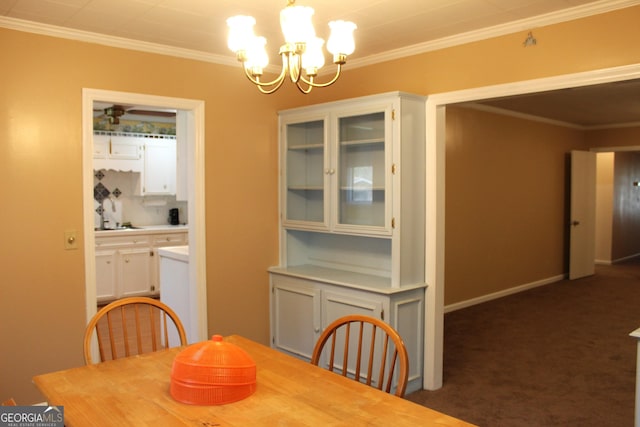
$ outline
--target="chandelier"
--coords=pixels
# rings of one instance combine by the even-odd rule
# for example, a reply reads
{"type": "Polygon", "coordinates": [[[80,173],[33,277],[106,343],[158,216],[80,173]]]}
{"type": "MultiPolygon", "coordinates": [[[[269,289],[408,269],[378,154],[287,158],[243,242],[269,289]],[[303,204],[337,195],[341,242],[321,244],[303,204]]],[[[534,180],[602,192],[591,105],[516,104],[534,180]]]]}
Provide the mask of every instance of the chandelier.
{"type": "Polygon", "coordinates": [[[266,38],[254,35],[253,27],[256,22],[253,17],[240,15],[229,18],[227,22],[229,29],[228,45],[242,64],[247,77],[262,93],[269,94],[279,89],[288,75],[290,81],[296,85],[301,92],[308,93],[315,87],[326,87],[334,83],[339,77],[342,65],[346,63],[346,59],[355,49],[353,31],[357,28],[355,23],[341,20],[329,22],[331,33],[327,43],[327,49],[333,56],[333,63],[337,65],[335,76],[327,82],[319,83],[315,80],[321,67],[324,66],[325,60],[322,49],[324,40],[316,36],[311,20],[314,10],[310,7],[294,5],[295,0],[288,0],[288,4],[280,13],[280,22],[285,41],[278,52],[282,59],[282,68],[279,76],[270,82],[262,82],[261,77],[269,61],[265,47],[266,38]]]}

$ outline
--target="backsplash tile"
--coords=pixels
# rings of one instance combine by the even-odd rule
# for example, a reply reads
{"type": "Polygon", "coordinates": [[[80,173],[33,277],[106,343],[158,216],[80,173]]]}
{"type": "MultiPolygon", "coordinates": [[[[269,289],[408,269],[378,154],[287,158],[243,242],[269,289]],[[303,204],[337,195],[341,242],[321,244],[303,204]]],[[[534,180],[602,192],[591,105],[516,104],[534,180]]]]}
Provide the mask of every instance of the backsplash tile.
{"type": "Polygon", "coordinates": [[[101,202],[106,198],[108,198],[111,193],[102,183],[103,182],[99,182],[94,188],[94,198],[96,201],[101,202]]]}
{"type": "Polygon", "coordinates": [[[112,225],[120,224],[127,222],[140,226],[169,224],[168,215],[169,209],[178,208],[181,222],[186,222],[188,216],[187,201],[176,201],[175,196],[167,196],[145,197],[136,195],[135,189],[141,178],[140,173],[134,172],[125,172],[109,170],[94,171],[94,225],[99,228],[102,214],[107,222],[112,225]],[[163,203],[149,203],[159,201],[163,203]]]}

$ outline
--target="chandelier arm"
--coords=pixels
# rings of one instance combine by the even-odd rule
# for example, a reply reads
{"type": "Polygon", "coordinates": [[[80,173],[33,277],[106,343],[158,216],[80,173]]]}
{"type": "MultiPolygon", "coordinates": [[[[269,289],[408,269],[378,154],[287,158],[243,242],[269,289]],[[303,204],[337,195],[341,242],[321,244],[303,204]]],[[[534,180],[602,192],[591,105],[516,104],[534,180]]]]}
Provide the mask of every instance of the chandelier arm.
{"type": "MultiPolygon", "coordinates": [[[[314,79],[312,75],[309,80],[308,80],[302,76],[299,79],[310,87],[316,87],[318,88],[327,87],[331,85],[336,82],[340,75],[341,71],[341,64],[338,64],[338,66],[337,71],[335,75],[330,81],[323,83],[317,83],[313,81],[314,79]]],[[[303,92],[306,93],[310,93],[308,92],[303,92]]]]}
{"type": "MultiPolygon", "coordinates": [[[[309,94],[313,88],[315,86],[308,85],[306,89],[302,87],[302,85],[300,81],[295,82],[297,89],[304,94],[309,94]]],[[[307,80],[303,79],[302,80],[306,83],[306,81],[307,80]]]]}
{"type": "Polygon", "coordinates": [[[284,78],[278,81],[277,85],[269,89],[264,89],[262,85],[258,85],[256,86],[261,93],[265,94],[269,94],[273,93],[279,89],[283,83],[284,82],[284,78]]]}
{"type": "Polygon", "coordinates": [[[292,52],[288,52],[287,54],[283,53],[282,55],[283,59],[283,65],[286,57],[287,64],[286,66],[289,70],[289,77],[292,83],[298,83],[302,77],[302,60],[300,55],[292,52]]]}
{"type": "Polygon", "coordinates": [[[250,81],[258,86],[271,86],[277,84],[280,86],[284,80],[286,72],[286,67],[283,63],[282,69],[279,76],[273,80],[269,82],[261,82],[259,79],[259,75],[256,79],[247,69],[243,63],[242,67],[244,71],[246,76],[250,81]]]}

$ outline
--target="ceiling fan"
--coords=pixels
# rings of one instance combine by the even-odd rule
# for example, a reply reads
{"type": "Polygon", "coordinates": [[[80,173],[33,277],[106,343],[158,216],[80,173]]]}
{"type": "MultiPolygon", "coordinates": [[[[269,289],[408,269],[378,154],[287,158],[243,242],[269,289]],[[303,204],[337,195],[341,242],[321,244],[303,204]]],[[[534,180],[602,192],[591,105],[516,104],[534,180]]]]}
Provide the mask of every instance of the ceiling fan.
{"type": "Polygon", "coordinates": [[[176,112],[171,110],[161,109],[154,110],[152,109],[146,109],[143,107],[118,105],[116,104],[109,106],[102,106],[94,104],[94,113],[100,113],[97,115],[105,115],[109,120],[110,124],[120,124],[120,117],[126,114],[128,115],[149,116],[155,117],[172,118],[176,117],[176,112]]]}

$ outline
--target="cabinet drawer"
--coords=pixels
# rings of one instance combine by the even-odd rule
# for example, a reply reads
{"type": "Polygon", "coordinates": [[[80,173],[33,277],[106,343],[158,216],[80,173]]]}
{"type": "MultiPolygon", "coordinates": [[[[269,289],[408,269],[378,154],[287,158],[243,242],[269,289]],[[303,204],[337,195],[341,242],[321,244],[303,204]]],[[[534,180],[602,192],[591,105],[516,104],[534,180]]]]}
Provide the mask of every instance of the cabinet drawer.
{"type": "Polygon", "coordinates": [[[96,238],[96,250],[115,249],[129,247],[149,246],[149,240],[148,236],[142,235],[133,235],[131,236],[124,236],[102,237],[96,238]]]}
{"type": "Polygon", "coordinates": [[[156,247],[159,246],[171,246],[185,244],[187,243],[187,233],[171,233],[169,234],[157,234],[151,236],[152,242],[152,246],[156,247]]]}

